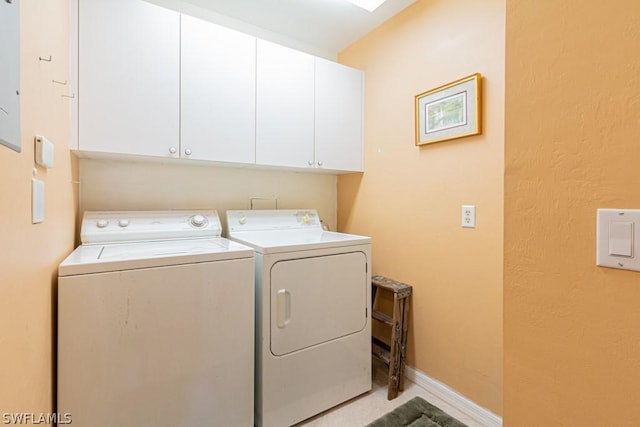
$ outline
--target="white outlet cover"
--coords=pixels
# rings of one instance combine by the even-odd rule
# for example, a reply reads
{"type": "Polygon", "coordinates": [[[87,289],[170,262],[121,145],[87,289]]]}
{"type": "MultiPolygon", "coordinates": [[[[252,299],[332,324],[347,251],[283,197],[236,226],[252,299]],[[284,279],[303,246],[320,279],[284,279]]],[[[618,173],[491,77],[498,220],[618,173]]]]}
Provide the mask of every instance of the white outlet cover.
{"type": "Polygon", "coordinates": [[[596,265],[604,267],[636,271],[640,271],[640,210],[624,209],[597,209],[597,242],[596,265]]]}
{"type": "Polygon", "coordinates": [[[476,218],[475,205],[462,205],[461,212],[461,226],[464,228],[475,228],[476,222],[476,218]]]}

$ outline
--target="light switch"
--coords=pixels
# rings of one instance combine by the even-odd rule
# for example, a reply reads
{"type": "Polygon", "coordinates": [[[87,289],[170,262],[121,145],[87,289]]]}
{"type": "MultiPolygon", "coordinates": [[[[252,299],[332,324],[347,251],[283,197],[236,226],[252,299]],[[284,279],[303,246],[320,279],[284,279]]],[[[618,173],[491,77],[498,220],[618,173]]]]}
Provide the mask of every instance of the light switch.
{"type": "Polygon", "coordinates": [[[640,210],[624,209],[597,209],[597,252],[596,264],[600,266],[621,269],[640,271],[640,256],[635,249],[640,243],[640,210]]]}
{"type": "Polygon", "coordinates": [[[45,185],[43,181],[33,178],[32,181],[32,223],[35,224],[40,223],[44,221],[45,205],[45,185]]]}
{"type": "Polygon", "coordinates": [[[633,222],[611,222],[609,226],[609,254],[614,255],[630,257],[632,256],[633,230],[633,222]]]}

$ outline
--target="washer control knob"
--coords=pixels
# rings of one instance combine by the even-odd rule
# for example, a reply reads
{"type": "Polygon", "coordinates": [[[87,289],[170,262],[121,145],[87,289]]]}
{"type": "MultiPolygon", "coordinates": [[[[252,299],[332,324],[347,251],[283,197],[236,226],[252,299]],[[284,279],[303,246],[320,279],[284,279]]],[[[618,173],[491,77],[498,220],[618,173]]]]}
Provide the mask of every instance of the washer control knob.
{"type": "Polygon", "coordinates": [[[169,152],[172,154],[175,154],[177,151],[176,147],[173,147],[173,146],[169,148],[169,152]]]}
{"type": "Polygon", "coordinates": [[[127,227],[129,225],[130,221],[126,219],[122,219],[118,221],[118,225],[123,228],[127,227]]]}
{"type": "Polygon", "coordinates": [[[239,218],[239,223],[242,225],[246,224],[246,220],[247,222],[246,216],[243,216],[239,218]]]}
{"type": "Polygon", "coordinates": [[[198,214],[193,216],[190,219],[190,224],[195,227],[201,227],[205,224],[206,220],[206,218],[202,215],[198,214]]]}
{"type": "Polygon", "coordinates": [[[105,228],[109,225],[109,221],[107,220],[102,219],[97,221],[96,226],[99,228],[105,228]]]}
{"type": "Polygon", "coordinates": [[[308,225],[309,223],[310,225],[310,218],[308,214],[309,213],[305,213],[302,218],[303,223],[308,225]]]}

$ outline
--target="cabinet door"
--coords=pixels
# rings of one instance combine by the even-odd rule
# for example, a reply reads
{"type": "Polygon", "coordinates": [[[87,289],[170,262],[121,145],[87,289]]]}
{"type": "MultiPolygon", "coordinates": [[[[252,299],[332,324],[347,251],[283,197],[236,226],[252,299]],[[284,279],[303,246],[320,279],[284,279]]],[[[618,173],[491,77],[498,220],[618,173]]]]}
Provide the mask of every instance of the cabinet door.
{"type": "Polygon", "coordinates": [[[315,155],[316,167],[336,170],[351,171],[363,171],[363,72],[349,67],[316,57],[315,90],[315,155]]]}
{"type": "Polygon", "coordinates": [[[161,156],[170,156],[170,147],[177,147],[179,142],[179,25],[179,13],[139,0],[79,0],[79,150],[161,156]]]}
{"type": "Polygon", "coordinates": [[[247,163],[255,163],[255,86],[256,38],[251,36],[227,29],[202,20],[182,15],[181,32],[181,144],[182,156],[195,159],[247,163]]]}
{"type": "Polygon", "coordinates": [[[258,39],[257,46],[256,147],[256,163],[263,165],[302,167],[313,167],[314,111],[314,57],[310,55],[258,39]]]}

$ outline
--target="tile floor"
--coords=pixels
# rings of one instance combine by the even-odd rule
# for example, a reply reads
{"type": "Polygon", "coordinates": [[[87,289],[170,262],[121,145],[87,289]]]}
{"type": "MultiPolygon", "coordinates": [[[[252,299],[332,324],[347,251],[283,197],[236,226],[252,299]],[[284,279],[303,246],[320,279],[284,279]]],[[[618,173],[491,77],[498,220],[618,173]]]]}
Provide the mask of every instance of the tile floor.
{"type": "Polygon", "coordinates": [[[295,427],[363,427],[405,402],[416,396],[419,396],[471,427],[483,427],[465,414],[457,410],[426,390],[409,381],[405,381],[405,390],[399,394],[393,401],[387,401],[386,369],[384,365],[374,362],[372,374],[373,378],[371,391],[355,398],[296,425],[295,427]]]}

